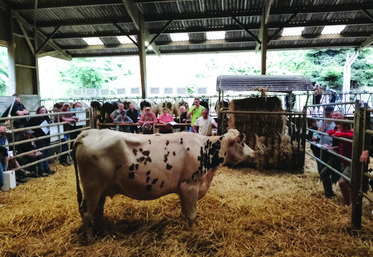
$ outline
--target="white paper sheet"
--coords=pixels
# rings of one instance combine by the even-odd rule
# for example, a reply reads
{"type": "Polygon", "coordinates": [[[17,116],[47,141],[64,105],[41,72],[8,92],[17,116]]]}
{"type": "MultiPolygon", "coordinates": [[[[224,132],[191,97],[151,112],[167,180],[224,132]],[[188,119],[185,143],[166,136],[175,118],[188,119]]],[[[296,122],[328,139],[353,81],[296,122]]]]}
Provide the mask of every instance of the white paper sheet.
{"type": "Polygon", "coordinates": [[[45,134],[47,135],[49,133],[50,129],[49,127],[45,127],[49,124],[48,123],[45,119],[40,125],[41,127],[41,129],[44,133],[45,134]]]}

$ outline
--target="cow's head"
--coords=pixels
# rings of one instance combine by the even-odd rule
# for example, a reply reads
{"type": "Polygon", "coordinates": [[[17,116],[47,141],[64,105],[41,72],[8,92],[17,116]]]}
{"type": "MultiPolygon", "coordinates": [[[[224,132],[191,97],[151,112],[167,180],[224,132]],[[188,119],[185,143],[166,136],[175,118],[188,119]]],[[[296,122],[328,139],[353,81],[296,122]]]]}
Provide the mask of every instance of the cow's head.
{"type": "Polygon", "coordinates": [[[224,154],[225,159],[224,163],[227,164],[232,164],[240,162],[245,160],[249,158],[253,158],[254,156],[254,152],[250,147],[245,144],[245,135],[239,132],[238,130],[234,129],[230,129],[224,136],[224,137],[222,141],[222,154],[224,154]]]}

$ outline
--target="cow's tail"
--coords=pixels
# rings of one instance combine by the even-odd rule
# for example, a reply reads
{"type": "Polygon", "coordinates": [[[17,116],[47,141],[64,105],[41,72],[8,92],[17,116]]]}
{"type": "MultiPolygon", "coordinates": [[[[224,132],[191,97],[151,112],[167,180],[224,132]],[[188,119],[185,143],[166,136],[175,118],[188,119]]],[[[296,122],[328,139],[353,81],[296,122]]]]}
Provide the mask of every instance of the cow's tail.
{"type": "Polygon", "coordinates": [[[82,144],[80,141],[76,140],[74,144],[72,153],[72,157],[74,164],[75,173],[76,177],[76,182],[77,198],[79,206],[79,208],[81,207],[82,199],[82,192],[80,187],[80,183],[78,171],[78,165],[76,159],[76,150],[78,146],[78,145],[82,144]]]}

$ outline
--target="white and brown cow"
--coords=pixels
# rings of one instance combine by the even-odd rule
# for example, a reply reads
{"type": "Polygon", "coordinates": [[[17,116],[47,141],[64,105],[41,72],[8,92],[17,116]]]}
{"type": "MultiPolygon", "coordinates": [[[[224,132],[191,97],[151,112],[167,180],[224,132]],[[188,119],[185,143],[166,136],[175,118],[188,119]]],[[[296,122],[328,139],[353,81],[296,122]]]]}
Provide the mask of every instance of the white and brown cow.
{"type": "Polygon", "coordinates": [[[85,232],[89,241],[93,239],[93,226],[98,227],[103,224],[103,208],[106,196],[113,196],[117,194],[123,194],[131,198],[139,200],[152,200],[168,194],[175,193],[179,195],[183,213],[190,223],[196,218],[196,209],[197,201],[205,195],[210,186],[213,177],[218,166],[228,163],[236,163],[253,156],[253,152],[244,142],[244,137],[236,130],[230,130],[223,136],[208,137],[190,133],[185,133],[145,135],[130,134],[108,130],[92,130],[82,132],[75,142],[73,155],[76,173],[78,202],[85,232]]]}

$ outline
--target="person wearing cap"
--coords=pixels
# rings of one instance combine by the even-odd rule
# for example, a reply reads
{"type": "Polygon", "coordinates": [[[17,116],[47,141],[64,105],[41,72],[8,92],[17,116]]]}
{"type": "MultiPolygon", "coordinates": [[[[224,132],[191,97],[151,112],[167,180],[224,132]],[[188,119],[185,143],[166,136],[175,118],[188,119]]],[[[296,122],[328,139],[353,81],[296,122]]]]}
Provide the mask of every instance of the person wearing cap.
{"type": "Polygon", "coordinates": [[[154,126],[157,122],[157,119],[155,114],[151,112],[151,108],[150,107],[146,107],[143,115],[141,115],[139,122],[142,128],[143,134],[153,134],[154,132],[154,126]]]}
{"type": "MultiPolygon", "coordinates": [[[[16,148],[17,154],[26,153],[26,154],[21,157],[18,158],[19,163],[23,166],[29,163],[34,162],[41,159],[42,154],[40,151],[33,151],[37,149],[35,142],[36,141],[28,141],[30,142],[25,142],[16,146],[16,148]]],[[[36,165],[33,165],[29,167],[29,169],[32,177],[48,176],[47,175],[49,174],[44,173],[38,169],[36,165]]],[[[32,138],[33,138],[33,130],[29,129],[22,132],[22,140],[28,140],[32,138]]]]}
{"type": "Polygon", "coordinates": [[[204,108],[204,107],[200,105],[200,100],[199,98],[195,98],[194,100],[194,104],[191,108],[187,115],[187,118],[191,118],[191,123],[190,132],[195,132],[193,128],[194,124],[198,118],[202,117],[202,111],[204,108]]]}

